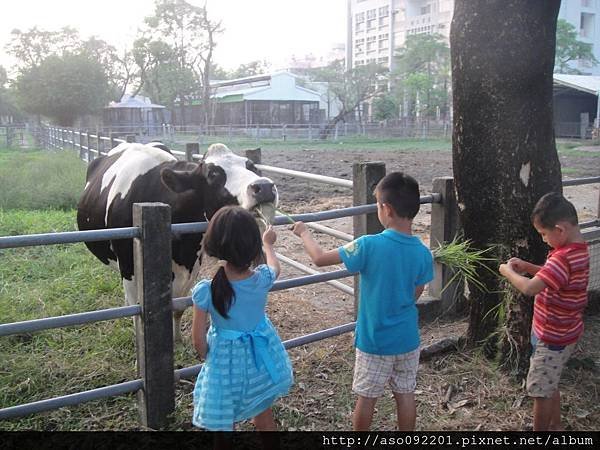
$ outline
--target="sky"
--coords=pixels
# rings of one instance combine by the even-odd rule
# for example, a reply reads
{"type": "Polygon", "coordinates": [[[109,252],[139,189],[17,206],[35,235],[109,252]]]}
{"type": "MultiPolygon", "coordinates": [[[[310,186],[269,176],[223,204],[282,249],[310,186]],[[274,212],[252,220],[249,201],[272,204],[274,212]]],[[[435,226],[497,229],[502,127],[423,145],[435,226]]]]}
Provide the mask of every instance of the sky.
{"type": "MultiPolygon", "coordinates": [[[[218,64],[230,70],[246,62],[265,59],[273,63],[273,68],[281,67],[293,55],[300,57],[308,54],[325,55],[334,45],[345,42],[346,0],[206,0],[209,18],[221,19],[226,31],[218,38],[215,58],[218,64]]],[[[0,13],[0,64],[8,69],[14,61],[5,53],[4,48],[10,38],[10,32],[16,28],[25,31],[35,26],[48,31],[55,31],[65,26],[71,26],[78,29],[82,38],[94,35],[120,48],[132,43],[138,28],[143,22],[144,17],[152,15],[154,8],[154,0],[17,0],[2,2],[0,13]]],[[[203,6],[205,0],[188,0],[192,5],[203,6]]]]}

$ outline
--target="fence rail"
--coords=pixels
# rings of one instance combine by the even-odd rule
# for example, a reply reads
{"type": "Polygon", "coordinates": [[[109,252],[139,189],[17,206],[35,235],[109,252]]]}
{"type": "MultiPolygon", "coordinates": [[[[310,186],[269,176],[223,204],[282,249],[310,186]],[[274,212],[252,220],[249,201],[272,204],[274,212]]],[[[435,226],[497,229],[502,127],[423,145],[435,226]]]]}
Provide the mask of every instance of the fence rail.
{"type": "MultiPolygon", "coordinates": [[[[129,228],[7,237],[0,238],[0,248],[7,248],[117,239],[136,239],[135,266],[137,280],[146,280],[152,275],[153,283],[142,283],[146,290],[141,294],[138,305],[57,317],[0,325],[0,336],[82,324],[133,316],[136,321],[136,343],[139,379],[88,391],[1,409],[0,420],[126,393],[138,392],[143,399],[138,403],[143,425],[160,429],[174,408],[174,380],[194,376],[199,372],[199,365],[173,371],[173,364],[164,364],[173,359],[172,334],[170,319],[171,310],[181,310],[192,305],[191,297],[170,299],[170,309],[160,308],[162,295],[170,291],[147,270],[159,257],[165,260],[166,250],[170,251],[170,236],[205,231],[207,223],[177,224],[164,223],[165,205],[135,205],[134,210],[134,226],[129,228]],[[156,311],[160,311],[160,319],[156,318],[156,311]],[[154,252],[153,245],[162,250],[154,252]]],[[[373,203],[372,187],[385,173],[385,166],[374,162],[353,165],[353,181],[291,171],[287,174],[317,181],[352,187],[355,206],[350,208],[293,215],[292,219],[307,222],[315,222],[344,217],[354,217],[354,235],[376,232],[379,225],[375,216],[376,207],[373,203]]],[[[430,245],[434,247],[453,238],[457,229],[457,211],[452,177],[434,179],[433,193],[420,198],[421,203],[432,203],[430,245]]],[[[125,142],[113,137],[106,139],[99,135],[63,129],[54,129],[46,136],[49,147],[62,148],[68,144],[89,162],[95,155],[102,154],[102,142],[125,142]],[[90,148],[95,140],[96,150],[90,148]]],[[[445,310],[452,297],[453,289],[445,290],[452,278],[452,272],[438,265],[435,279],[430,286],[430,293],[435,300],[426,304],[428,308],[435,302],[437,310],[445,310]]],[[[330,272],[318,273],[275,282],[273,291],[340,279],[353,275],[345,269],[330,272]]],[[[289,348],[351,331],[356,326],[353,322],[292,339],[283,343],[289,348]]],[[[163,272],[168,271],[165,283],[170,283],[170,264],[158,264],[163,272]]],[[[272,167],[260,164],[260,154],[254,153],[254,161],[262,171],[272,167]]],[[[283,225],[289,222],[288,217],[276,216],[275,225],[283,225]]],[[[599,220],[590,221],[591,233],[596,233],[599,220]]],[[[584,184],[579,180],[568,180],[566,185],[584,184]]],[[[193,158],[192,147],[185,154],[187,159],[193,158]]],[[[585,182],[600,182],[600,177],[592,177],[585,182]]],[[[350,287],[342,285],[349,294],[350,287]]]]}

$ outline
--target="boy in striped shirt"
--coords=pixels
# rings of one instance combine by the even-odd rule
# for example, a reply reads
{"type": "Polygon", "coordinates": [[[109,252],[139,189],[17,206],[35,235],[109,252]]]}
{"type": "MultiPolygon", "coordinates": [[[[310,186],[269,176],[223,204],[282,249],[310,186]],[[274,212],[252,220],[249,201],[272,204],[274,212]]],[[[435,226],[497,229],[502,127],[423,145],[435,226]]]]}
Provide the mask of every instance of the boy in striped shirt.
{"type": "Polygon", "coordinates": [[[560,395],[558,384],[563,369],[583,331],[583,312],[587,303],[587,289],[589,274],[589,258],[588,247],[580,232],[576,211],[573,205],[561,195],[556,193],[549,193],[540,198],[531,215],[533,225],[544,241],[552,248],[544,265],[540,266],[513,257],[505,264],[500,265],[499,271],[517,289],[526,295],[535,296],[532,335],[533,353],[531,357],[527,383],[528,394],[533,398],[533,431],[562,430],[560,419],[560,395]],[[530,274],[532,278],[524,277],[521,273],[530,274]]]}

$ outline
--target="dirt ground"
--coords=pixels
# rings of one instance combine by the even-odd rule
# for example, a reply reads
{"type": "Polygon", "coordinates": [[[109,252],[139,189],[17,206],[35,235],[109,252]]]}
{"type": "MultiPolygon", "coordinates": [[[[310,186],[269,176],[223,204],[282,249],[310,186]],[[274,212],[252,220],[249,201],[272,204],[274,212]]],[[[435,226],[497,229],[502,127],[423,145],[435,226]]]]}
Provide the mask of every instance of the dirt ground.
{"type": "MultiPolygon", "coordinates": [[[[479,356],[470,351],[437,358],[421,365],[417,397],[419,416],[417,429],[458,430],[473,429],[492,430],[531,429],[530,407],[522,386],[493,368],[493,364],[481,361],[479,356]]],[[[295,430],[349,429],[353,398],[350,390],[353,363],[352,332],[342,336],[292,350],[291,354],[296,374],[296,382],[291,395],[279,403],[278,415],[282,428],[295,430]]],[[[433,178],[452,175],[451,153],[444,151],[359,152],[339,150],[332,152],[307,148],[283,152],[264,150],[262,156],[264,164],[347,179],[352,178],[352,163],[358,161],[384,161],[388,171],[401,170],[413,175],[420,183],[422,196],[429,193],[433,178]]],[[[284,340],[354,321],[354,298],[330,286],[322,283],[273,293],[269,303],[269,313],[284,340]]],[[[280,208],[287,213],[313,212],[351,206],[351,192],[347,189],[265,173],[280,186],[280,208]]],[[[591,403],[577,404],[577,399],[585,398],[585,393],[576,390],[572,410],[577,418],[566,426],[571,429],[597,429],[600,425],[600,411],[597,388],[592,387],[591,403]]],[[[590,220],[597,215],[599,193],[598,184],[565,188],[565,195],[576,205],[581,221],[590,220]]],[[[463,335],[467,327],[466,319],[451,321],[437,320],[422,326],[422,345],[428,345],[444,337],[463,335]]],[[[561,159],[562,166],[570,168],[569,178],[597,176],[600,170],[596,147],[588,157],[566,157],[561,159]]],[[[308,266],[312,266],[302,250],[300,241],[285,227],[279,227],[276,251],[308,266]]],[[[375,429],[389,430],[395,427],[393,401],[385,398],[378,408],[375,429]]],[[[430,205],[423,205],[415,221],[415,230],[427,244],[430,224],[430,205]]],[[[592,349],[593,383],[597,382],[600,362],[596,344],[586,341],[585,346],[592,349]]],[[[352,219],[340,219],[321,223],[348,233],[352,232],[352,219]]],[[[326,248],[331,249],[344,244],[341,240],[315,232],[316,239],[326,248]]],[[[282,279],[306,275],[300,271],[282,263],[282,279]]],[[[591,326],[593,336],[598,336],[597,318],[591,326]]],[[[338,281],[353,286],[352,278],[338,281]]],[[[569,376],[574,378],[587,376],[578,372],[569,376]]],[[[578,382],[580,387],[590,383],[578,382]]]]}

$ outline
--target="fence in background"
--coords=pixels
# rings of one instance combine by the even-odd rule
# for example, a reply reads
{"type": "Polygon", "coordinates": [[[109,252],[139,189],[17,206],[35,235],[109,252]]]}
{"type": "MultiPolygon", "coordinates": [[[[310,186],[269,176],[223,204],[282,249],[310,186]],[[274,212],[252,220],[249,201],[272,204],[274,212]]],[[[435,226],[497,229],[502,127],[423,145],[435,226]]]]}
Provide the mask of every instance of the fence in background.
{"type": "MultiPolygon", "coordinates": [[[[165,292],[170,292],[170,233],[197,233],[206,230],[206,223],[171,225],[169,206],[155,204],[134,205],[134,226],[130,228],[0,238],[0,248],[11,248],[24,246],[131,238],[135,239],[135,275],[144,288],[140,290],[139,305],[44,319],[0,325],[0,336],[133,316],[136,321],[136,346],[139,379],[88,391],[6,408],[0,410],[0,420],[81,403],[97,399],[137,392],[141,423],[152,428],[161,428],[174,408],[175,380],[194,377],[200,370],[199,365],[173,371],[173,343],[171,311],[191,306],[191,296],[172,300],[165,298],[165,292]],[[166,301],[172,307],[163,308],[166,301]],[[153,283],[145,282],[151,277],[153,283]]],[[[354,164],[352,181],[281,169],[261,164],[259,150],[247,153],[261,171],[305,177],[313,181],[335,183],[339,186],[352,187],[355,206],[344,209],[292,216],[294,220],[313,222],[342,217],[354,217],[354,236],[380,231],[372,189],[385,173],[385,166],[381,163],[354,164]]],[[[458,226],[457,211],[452,177],[434,179],[433,194],[421,198],[421,203],[432,203],[430,245],[435,246],[453,239],[458,226]]],[[[105,143],[115,144],[126,140],[65,129],[50,129],[48,134],[42,137],[50,148],[72,148],[85,160],[90,161],[108,151],[105,143]]],[[[439,265],[436,269],[436,279],[430,285],[429,291],[431,298],[418,303],[422,315],[436,314],[447,309],[454,297],[454,289],[444,289],[452,275],[447,268],[439,265]]],[[[277,282],[272,290],[280,290],[313,283],[332,281],[352,275],[345,269],[331,272],[319,273],[277,282]]],[[[352,331],[355,326],[353,322],[287,341],[285,345],[290,348],[352,331]]],[[[586,238],[599,248],[600,240],[600,213],[598,218],[582,224],[586,238]]],[[[198,144],[192,144],[176,154],[191,160],[198,158],[198,144]]],[[[588,183],[600,183],[600,176],[583,180],[564,181],[565,186],[588,183]]],[[[287,224],[287,217],[277,217],[275,225],[287,224]]],[[[320,231],[334,235],[329,227],[322,227],[320,231]]],[[[340,239],[348,239],[350,235],[338,235],[340,239]]]]}

